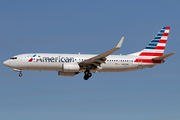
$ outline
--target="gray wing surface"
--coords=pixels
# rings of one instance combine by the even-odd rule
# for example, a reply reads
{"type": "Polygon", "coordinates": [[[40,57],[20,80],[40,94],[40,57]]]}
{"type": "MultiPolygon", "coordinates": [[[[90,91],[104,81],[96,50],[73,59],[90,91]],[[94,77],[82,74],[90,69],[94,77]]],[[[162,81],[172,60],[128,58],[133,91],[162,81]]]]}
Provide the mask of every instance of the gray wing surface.
{"type": "Polygon", "coordinates": [[[174,54],[175,54],[175,52],[173,53],[168,54],[158,57],[151,59],[153,60],[163,60],[169,57],[174,54]]]}
{"type": "Polygon", "coordinates": [[[117,47],[115,47],[110,50],[106,52],[91,58],[79,63],[80,66],[85,67],[92,66],[96,67],[102,65],[100,64],[105,63],[106,59],[106,57],[113,53],[119,49],[120,49],[121,46],[124,39],[124,37],[122,37],[118,44],[115,46],[117,47]]]}

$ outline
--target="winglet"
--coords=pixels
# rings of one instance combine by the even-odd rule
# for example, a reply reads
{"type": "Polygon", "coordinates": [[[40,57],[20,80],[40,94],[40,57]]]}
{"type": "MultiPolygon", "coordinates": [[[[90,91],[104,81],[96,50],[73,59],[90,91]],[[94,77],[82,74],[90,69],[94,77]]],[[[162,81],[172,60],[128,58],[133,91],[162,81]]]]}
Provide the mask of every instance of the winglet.
{"type": "Polygon", "coordinates": [[[117,44],[115,48],[118,48],[118,50],[121,46],[124,39],[124,37],[122,37],[118,44],[117,44]]]}
{"type": "Polygon", "coordinates": [[[106,61],[106,57],[118,50],[121,46],[124,39],[124,37],[122,37],[118,44],[117,43],[116,47],[113,48],[108,51],[103,53],[91,58],[79,63],[79,65],[84,66],[91,65],[92,64],[96,66],[98,65],[92,63],[99,63],[100,64],[106,61]]]}

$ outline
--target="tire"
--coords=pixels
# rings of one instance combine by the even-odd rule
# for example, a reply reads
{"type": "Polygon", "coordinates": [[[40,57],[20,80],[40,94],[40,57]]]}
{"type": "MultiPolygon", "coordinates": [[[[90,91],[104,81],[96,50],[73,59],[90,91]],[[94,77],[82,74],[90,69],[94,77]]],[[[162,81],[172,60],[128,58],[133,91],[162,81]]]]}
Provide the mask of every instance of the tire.
{"type": "Polygon", "coordinates": [[[22,75],[22,73],[19,73],[19,77],[23,76],[22,75]]]}
{"type": "Polygon", "coordinates": [[[93,74],[89,72],[87,75],[89,77],[93,76],[91,75],[93,74]]]}
{"type": "Polygon", "coordinates": [[[84,76],[84,80],[88,80],[89,77],[86,75],[84,76]]]}

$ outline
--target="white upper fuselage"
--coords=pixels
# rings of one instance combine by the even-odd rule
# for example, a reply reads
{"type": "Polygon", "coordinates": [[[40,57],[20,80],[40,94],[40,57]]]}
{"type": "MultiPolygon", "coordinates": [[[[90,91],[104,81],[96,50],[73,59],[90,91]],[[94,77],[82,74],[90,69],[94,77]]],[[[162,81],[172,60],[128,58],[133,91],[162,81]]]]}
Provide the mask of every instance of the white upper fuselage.
{"type": "MultiPolygon", "coordinates": [[[[17,55],[11,58],[15,58],[17,59],[12,59],[6,60],[3,64],[13,69],[26,70],[30,70],[49,71],[63,71],[63,64],[77,64],[95,56],[97,56],[98,55],[88,54],[49,54],[41,53],[38,53],[34,54],[25,54],[17,55]],[[34,58],[33,55],[36,55],[34,58]]],[[[138,58],[140,58],[138,56],[128,55],[109,55],[106,60],[104,64],[103,62],[96,70],[90,70],[93,72],[119,72],[135,70],[148,67],[152,67],[153,66],[158,64],[156,63],[142,63],[142,61],[136,62],[134,61],[138,58]]],[[[74,71],[75,72],[83,72],[86,70],[84,69],[80,69],[82,70],[74,71]]]]}

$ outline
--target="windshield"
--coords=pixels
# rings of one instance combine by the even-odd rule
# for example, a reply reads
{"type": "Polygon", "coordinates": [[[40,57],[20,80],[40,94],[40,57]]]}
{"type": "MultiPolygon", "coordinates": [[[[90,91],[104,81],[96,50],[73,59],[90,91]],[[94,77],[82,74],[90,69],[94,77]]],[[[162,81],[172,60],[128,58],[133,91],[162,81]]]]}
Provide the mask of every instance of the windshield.
{"type": "Polygon", "coordinates": [[[9,59],[17,59],[17,57],[12,57],[9,59]]]}

